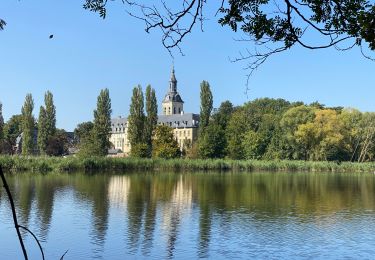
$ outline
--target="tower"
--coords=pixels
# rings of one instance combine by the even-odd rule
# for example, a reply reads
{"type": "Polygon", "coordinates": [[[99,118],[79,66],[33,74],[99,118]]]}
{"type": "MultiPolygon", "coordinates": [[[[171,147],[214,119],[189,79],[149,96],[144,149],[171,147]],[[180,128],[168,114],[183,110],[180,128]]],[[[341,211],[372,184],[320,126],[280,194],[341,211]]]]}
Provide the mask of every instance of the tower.
{"type": "Polygon", "coordinates": [[[177,90],[177,81],[175,75],[174,67],[172,67],[171,75],[169,83],[169,90],[162,102],[163,115],[181,114],[183,111],[183,100],[182,100],[180,95],[177,90]]]}

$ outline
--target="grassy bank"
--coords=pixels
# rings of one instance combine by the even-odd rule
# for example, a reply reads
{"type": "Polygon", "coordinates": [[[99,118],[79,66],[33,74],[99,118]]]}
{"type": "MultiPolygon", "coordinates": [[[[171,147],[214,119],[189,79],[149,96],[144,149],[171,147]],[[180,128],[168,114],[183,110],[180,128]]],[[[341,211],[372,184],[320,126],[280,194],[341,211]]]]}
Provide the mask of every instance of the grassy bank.
{"type": "Polygon", "coordinates": [[[67,158],[53,157],[31,157],[9,156],[0,156],[0,162],[5,172],[20,172],[24,171],[37,172],[51,172],[94,171],[115,171],[138,170],[184,170],[188,171],[221,170],[250,171],[269,171],[312,172],[362,172],[375,173],[375,163],[355,163],[345,162],[338,164],[335,162],[316,162],[294,161],[272,161],[242,160],[229,160],[223,159],[209,160],[174,159],[170,160],[158,159],[115,158],[86,158],[86,159],[71,157],[67,158]]]}

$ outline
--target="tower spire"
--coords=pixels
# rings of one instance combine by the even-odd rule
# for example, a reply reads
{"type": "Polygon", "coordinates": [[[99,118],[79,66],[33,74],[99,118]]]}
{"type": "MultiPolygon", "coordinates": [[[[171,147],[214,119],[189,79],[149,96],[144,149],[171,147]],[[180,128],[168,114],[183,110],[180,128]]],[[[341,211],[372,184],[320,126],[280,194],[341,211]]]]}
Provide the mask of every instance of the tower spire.
{"type": "Polygon", "coordinates": [[[175,75],[174,64],[172,64],[171,76],[170,81],[170,87],[169,91],[172,92],[177,92],[177,81],[175,75]]]}
{"type": "Polygon", "coordinates": [[[180,95],[177,91],[177,81],[175,75],[174,64],[172,64],[171,72],[170,76],[169,85],[169,90],[165,96],[165,97],[162,103],[163,109],[163,114],[166,115],[181,114],[183,111],[183,100],[182,100],[180,95]]]}

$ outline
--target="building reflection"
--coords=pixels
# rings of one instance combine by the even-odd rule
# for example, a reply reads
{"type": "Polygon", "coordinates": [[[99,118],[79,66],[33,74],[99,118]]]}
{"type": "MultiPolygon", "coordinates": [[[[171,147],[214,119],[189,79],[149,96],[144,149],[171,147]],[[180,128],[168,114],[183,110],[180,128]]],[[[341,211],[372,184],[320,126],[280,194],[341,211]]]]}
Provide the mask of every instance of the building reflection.
{"type": "Polygon", "coordinates": [[[179,231],[179,227],[183,219],[189,217],[187,216],[191,213],[193,194],[191,183],[186,181],[181,174],[174,188],[171,198],[169,202],[164,204],[163,209],[163,213],[162,226],[167,245],[167,258],[173,258],[175,249],[175,245],[178,235],[179,231]]]}
{"type": "Polygon", "coordinates": [[[127,176],[112,176],[109,182],[108,189],[108,199],[110,203],[111,207],[112,207],[126,211],[126,207],[127,205],[130,186],[131,182],[130,183],[130,178],[127,176]]]}

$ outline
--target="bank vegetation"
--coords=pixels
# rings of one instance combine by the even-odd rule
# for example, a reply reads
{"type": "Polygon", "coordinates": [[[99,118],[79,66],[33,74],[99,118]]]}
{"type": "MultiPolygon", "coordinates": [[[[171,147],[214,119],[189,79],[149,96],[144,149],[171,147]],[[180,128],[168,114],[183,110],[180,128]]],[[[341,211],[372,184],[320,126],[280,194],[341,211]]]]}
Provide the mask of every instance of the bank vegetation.
{"type": "Polygon", "coordinates": [[[169,159],[129,158],[93,157],[87,158],[69,157],[65,158],[61,157],[49,157],[45,156],[41,157],[5,156],[0,156],[0,162],[5,172],[34,172],[38,173],[57,172],[73,172],[78,171],[91,172],[93,171],[106,173],[115,172],[124,172],[136,170],[160,171],[245,171],[249,172],[258,171],[308,172],[341,172],[364,173],[374,173],[375,169],[375,163],[341,162],[343,163],[323,161],[325,162],[312,161],[282,160],[242,160],[220,159],[169,159]]]}

